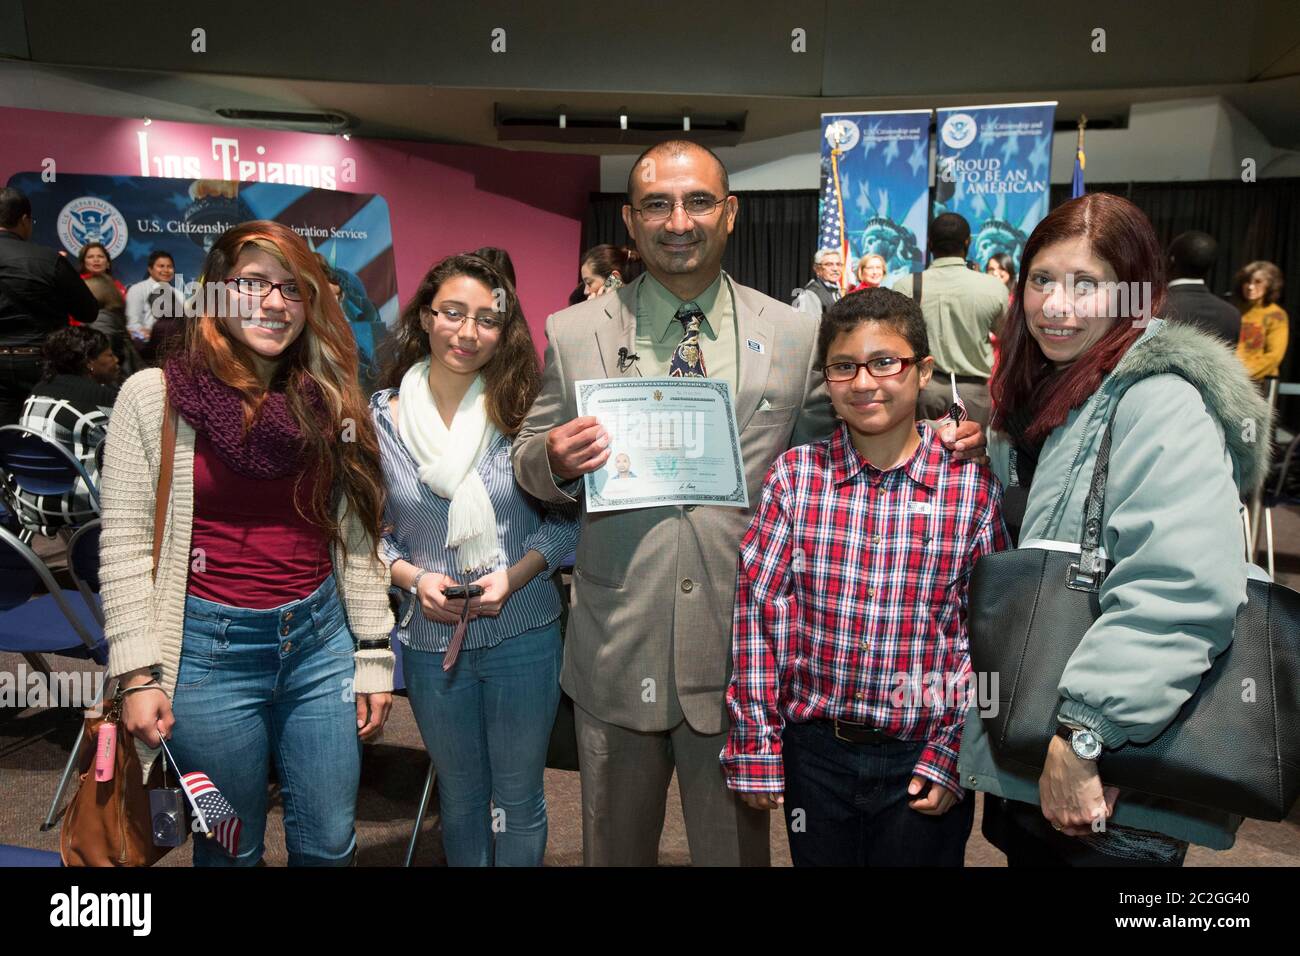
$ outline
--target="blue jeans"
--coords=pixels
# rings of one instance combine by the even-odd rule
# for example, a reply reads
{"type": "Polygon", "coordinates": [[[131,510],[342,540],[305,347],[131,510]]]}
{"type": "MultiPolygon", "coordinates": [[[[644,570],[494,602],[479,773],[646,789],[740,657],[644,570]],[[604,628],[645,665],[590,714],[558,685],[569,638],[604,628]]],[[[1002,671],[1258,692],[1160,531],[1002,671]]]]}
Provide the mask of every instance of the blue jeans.
{"type": "Polygon", "coordinates": [[[361,756],[352,683],[354,673],[353,640],[332,574],[311,596],[268,610],[241,609],[188,596],[182,649],[173,703],[175,722],[170,747],[183,772],[203,771],[233,806],[243,823],[238,856],[232,860],[214,840],[195,835],[195,866],[253,866],[262,859],[267,809],[269,765],[273,758],[280,782],[289,865],[345,866],[351,863],[356,844],[354,825],[361,756]]]}
{"type": "Polygon", "coordinates": [[[911,809],[907,789],[916,763],[925,747],[925,742],[894,741],[875,744],[850,743],[836,738],[829,722],[787,723],[782,736],[785,789],[784,806],[792,861],[795,866],[963,866],[965,846],[973,824],[975,795],[969,791],[941,817],[928,816],[911,809]]]}
{"type": "Polygon", "coordinates": [[[403,648],[403,666],[411,707],[436,770],[445,852],[450,866],[541,866],[548,832],[543,780],[546,754],[560,696],[559,677],[562,653],[559,621],[511,637],[492,647],[461,651],[450,673],[442,670],[444,654],[403,648]]]}

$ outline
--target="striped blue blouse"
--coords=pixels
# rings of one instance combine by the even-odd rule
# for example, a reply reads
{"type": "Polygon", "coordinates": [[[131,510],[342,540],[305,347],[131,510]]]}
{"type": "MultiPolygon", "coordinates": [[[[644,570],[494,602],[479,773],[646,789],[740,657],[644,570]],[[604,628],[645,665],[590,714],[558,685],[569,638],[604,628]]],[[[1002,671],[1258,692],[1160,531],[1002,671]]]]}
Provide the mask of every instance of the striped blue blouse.
{"type": "MultiPolygon", "coordinates": [[[[473,619],[469,624],[463,647],[467,649],[489,647],[524,632],[551,623],[561,615],[561,599],[552,578],[561,560],[575,549],[579,531],[576,508],[568,511],[548,509],[521,489],[515,481],[510,456],[511,438],[499,435],[477,467],[495,511],[501,546],[511,566],[530,550],[536,550],[546,559],[546,570],[508,598],[499,616],[473,619]]],[[[482,574],[462,574],[445,545],[450,501],[437,495],[419,480],[416,463],[402,441],[392,417],[389,401],[398,389],[384,389],[371,396],[371,408],[379,442],[388,494],[384,520],[392,529],[383,539],[381,554],[389,565],[399,558],[467,584],[482,574]]],[[[417,605],[407,627],[399,627],[398,635],[403,644],[420,651],[445,652],[454,627],[426,619],[417,605]]],[[[413,596],[401,591],[403,603],[396,618],[401,621],[413,596]]]]}

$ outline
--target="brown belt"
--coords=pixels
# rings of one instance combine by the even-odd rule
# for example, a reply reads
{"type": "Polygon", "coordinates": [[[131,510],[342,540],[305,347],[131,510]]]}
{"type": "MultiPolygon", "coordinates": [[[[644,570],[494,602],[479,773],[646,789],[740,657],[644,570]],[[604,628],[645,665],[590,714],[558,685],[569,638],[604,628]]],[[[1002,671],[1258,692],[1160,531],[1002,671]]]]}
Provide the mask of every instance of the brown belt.
{"type": "Polygon", "coordinates": [[[0,346],[0,355],[41,355],[43,350],[41,346],[18,347],[8,347],[0,346]]]}

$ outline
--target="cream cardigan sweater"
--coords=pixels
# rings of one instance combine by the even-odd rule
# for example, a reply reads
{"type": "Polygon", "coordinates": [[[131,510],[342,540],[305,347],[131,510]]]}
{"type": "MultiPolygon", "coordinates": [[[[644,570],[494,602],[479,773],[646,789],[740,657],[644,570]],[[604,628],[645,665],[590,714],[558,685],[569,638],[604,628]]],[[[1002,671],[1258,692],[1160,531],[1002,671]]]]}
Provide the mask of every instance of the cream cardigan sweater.
{"type": "MultiPolygon", "coordinates": [[[[162,370],[154,368],[132,375],[122,387],[110,420],[101,479],[102,529],[100,548],[100,581],[111,677],[143,667],[160,669],[161,684],[170,699],[174,692],[182,644],[194,503],[194,430],[181,416],[178,421],[172,488],[156,579],[151,581],[154,512],[166,391],[162,370]]],[[[388,639],[394,623],[387,595],[389,576],[359,521],[347,513],[345,497],[339,512],[348,546],[345,560],[334,547],[331,551],[343,608],[354,636],[360,639],[388,639]]],[[[395,656],[391,650],[366,650],[356,652],[353,690],[358,693],[391,692],[395,656]]],[[[137,742],[147,773],[156,752],[137,742]]]]}

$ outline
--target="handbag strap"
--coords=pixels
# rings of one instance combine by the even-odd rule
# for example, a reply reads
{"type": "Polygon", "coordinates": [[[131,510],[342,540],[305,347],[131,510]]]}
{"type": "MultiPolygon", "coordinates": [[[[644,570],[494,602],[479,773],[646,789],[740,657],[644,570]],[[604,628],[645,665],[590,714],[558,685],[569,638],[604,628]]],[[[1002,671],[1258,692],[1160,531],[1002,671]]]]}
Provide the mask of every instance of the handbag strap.
{"type": "Polygon", "coordinates": [[[1103,525],[1104,504],[1115,415],[1118,409],[1118,400],[1102,438],[1095,462],[1089,490],[1084,506],[1079,562],[1070,564],[1066,585],[1072,589],[1093,591],[1098,590],[1105,575],[1105,563],[1100,554],[1103,525]]]}
{"type": "Polygon", "coordinates": [[[177,424],[178,412],[167,401],[162,430],[160,462],[155,501],[152,558],[152,574],[155,579],[161,555],[163,534],[172,483],[177,435],[177,424]]]}

